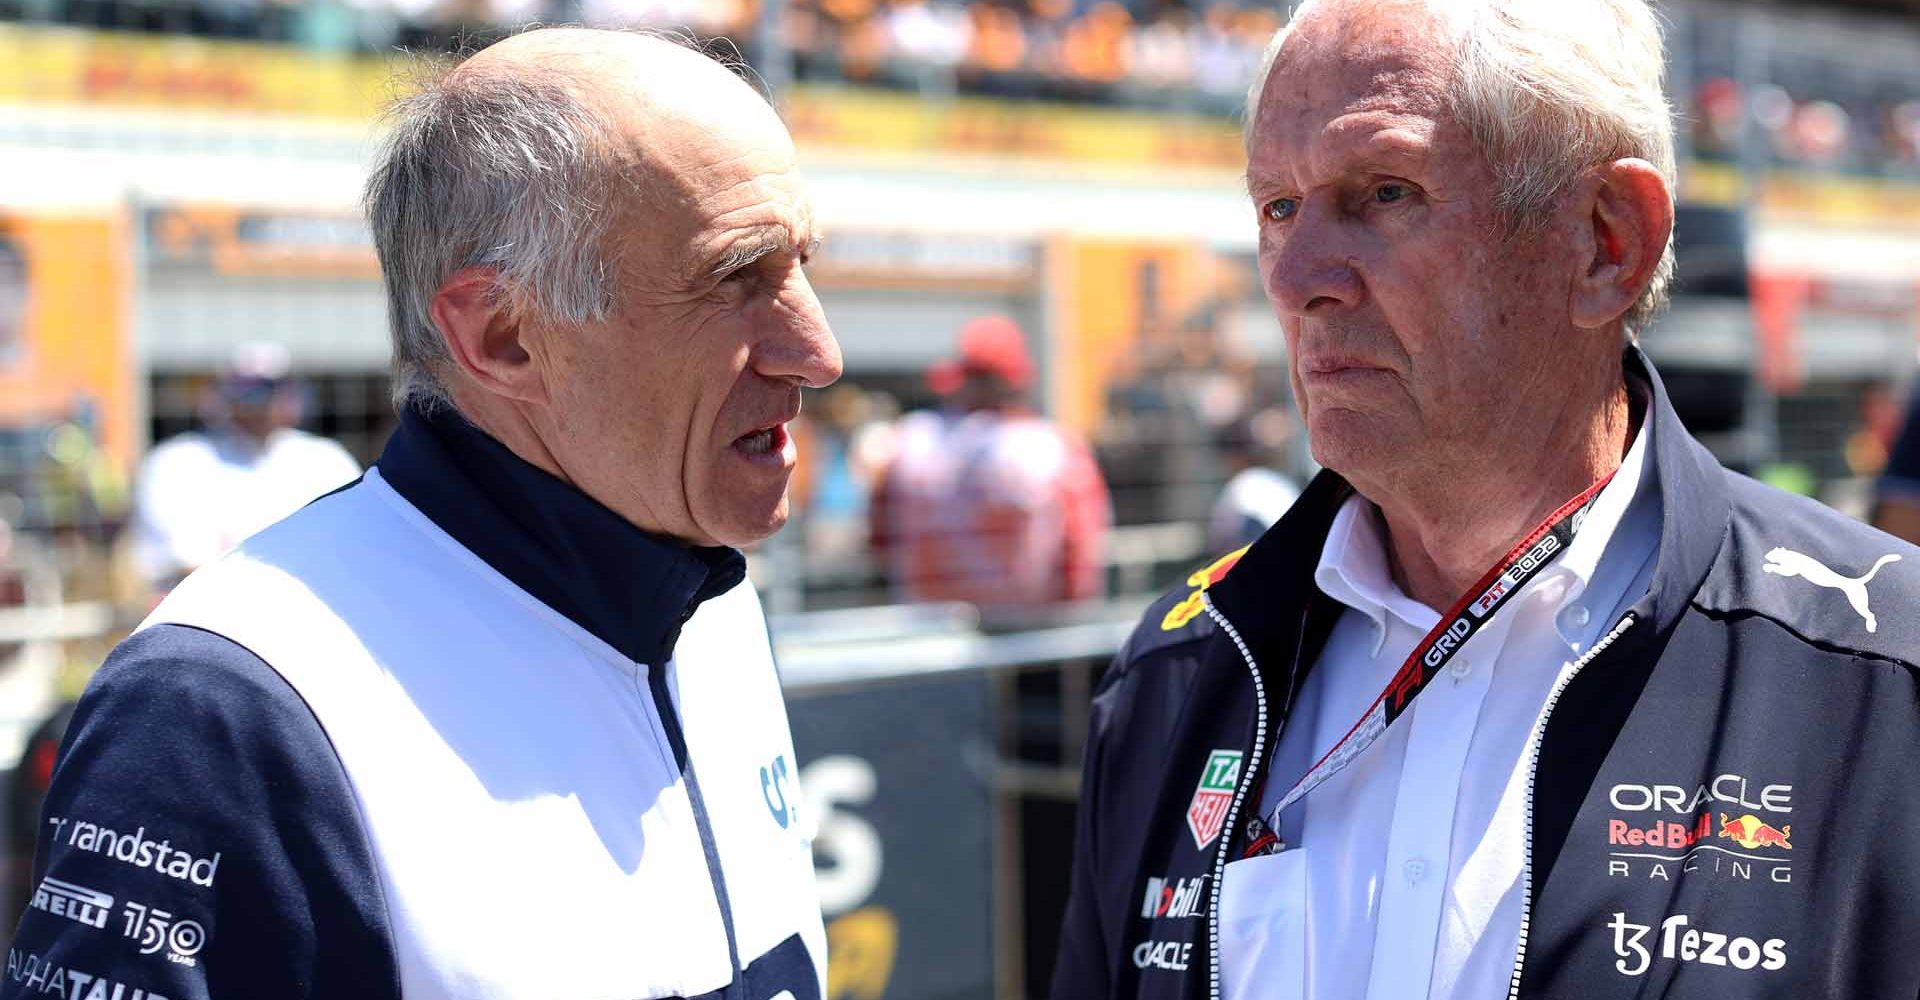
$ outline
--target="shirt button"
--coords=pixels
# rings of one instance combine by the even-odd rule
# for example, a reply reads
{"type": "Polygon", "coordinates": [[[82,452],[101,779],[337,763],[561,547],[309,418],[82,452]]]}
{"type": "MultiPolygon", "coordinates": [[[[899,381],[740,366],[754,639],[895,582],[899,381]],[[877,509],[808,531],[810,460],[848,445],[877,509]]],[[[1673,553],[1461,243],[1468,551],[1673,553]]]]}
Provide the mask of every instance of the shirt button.
{"type": "Polygon", "coordinates": [[[1415,885],[1424,879],[1427,875],[1428,863],[1425,858],[1412,858],[1403,863],[1403,873],[1408,885],[1415,885]]]}
{"type": "Polygon", "coordinates": [[[1573,628],[1583,628],[1588,625],[1591,617],[1590,612],[1584,605],[1575,604],[1570,606],[1562,613],[1567,624],[1573,628]]]}
{"type": "Polygon", "coordinates": [[[1472,673],[1473,665],[1469,659],[1462,657],[1457,657],[1448,665],[1448,670],[1456,682],[1466,679],[1472,673]]]}

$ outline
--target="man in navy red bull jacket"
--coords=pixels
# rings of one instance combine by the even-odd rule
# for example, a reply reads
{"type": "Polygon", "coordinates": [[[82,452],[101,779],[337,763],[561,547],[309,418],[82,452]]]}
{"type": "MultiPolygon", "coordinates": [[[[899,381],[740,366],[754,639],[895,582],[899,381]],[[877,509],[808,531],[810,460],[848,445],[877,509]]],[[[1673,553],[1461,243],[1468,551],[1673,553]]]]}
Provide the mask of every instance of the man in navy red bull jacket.
{"type": "Polygon", "coordinates": [[[1700,998],[1919,997],[1920,691],[1915,676],[1920,551],[1823,508],[1728,473],[1687,433],[1632,335],[1661,304],[1671,272],[1674,165],[1657,22],[1643,0],[1325,0],[1307,5],[1276,38],[1250,100],[1247,139],[1264,286],[1286,330],[1294,388],[1322,473],[1285,517],[1250,548],[1202,570],[1148,612],[1096,694],[1069,904],[1054,998],[1700,998]]]}

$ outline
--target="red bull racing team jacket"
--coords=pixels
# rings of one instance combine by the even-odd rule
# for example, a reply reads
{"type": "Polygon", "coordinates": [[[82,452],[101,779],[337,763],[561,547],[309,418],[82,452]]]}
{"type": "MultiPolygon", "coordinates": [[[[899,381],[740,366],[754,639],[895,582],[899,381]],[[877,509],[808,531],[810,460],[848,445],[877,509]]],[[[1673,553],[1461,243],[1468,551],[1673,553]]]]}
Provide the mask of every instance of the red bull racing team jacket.
{"type": "MultiPolygon", "coordinates": [[[[1685,431],[1643,355],[1630,350],[1625,365],[1646,378],[1664,523],[1651,587],[1552,693],[1532,749],[1523,917],[1510,998],[1624,998],[1920,998],[1920,619],[1912,612],[1920,585],[1920,551],[1819,505],[1728,472],[1685,431]]],[[[1314,587],[1313,574],[1329,526],[1352,487],[1323,472],[1289,514],[1243,555],[1208,567],[1151,609],[1103,680],[1094,702],[1070,899],[1054,979],[1053,998],[1215,998],[1221,983],[1214,928],[1224,866],[1245,857],[1268,760],[1293,685],[1312,667],[1341,607],[1314,587]]]]}

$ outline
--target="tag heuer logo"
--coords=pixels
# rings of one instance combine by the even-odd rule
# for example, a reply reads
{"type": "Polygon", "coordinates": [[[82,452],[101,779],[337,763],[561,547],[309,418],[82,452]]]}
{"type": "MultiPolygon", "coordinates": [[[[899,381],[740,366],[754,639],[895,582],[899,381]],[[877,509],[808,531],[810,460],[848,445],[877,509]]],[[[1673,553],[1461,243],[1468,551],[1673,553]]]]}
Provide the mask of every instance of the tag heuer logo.
{"type": "Polygon", "coordinates": [[[1219,836],[1238,783],[1242,755],[1239,751],[1213,750],[1203,771],[1196,791],[1187,811],[1187,821],[1197,847],[1203,850],[1219,836]]]}

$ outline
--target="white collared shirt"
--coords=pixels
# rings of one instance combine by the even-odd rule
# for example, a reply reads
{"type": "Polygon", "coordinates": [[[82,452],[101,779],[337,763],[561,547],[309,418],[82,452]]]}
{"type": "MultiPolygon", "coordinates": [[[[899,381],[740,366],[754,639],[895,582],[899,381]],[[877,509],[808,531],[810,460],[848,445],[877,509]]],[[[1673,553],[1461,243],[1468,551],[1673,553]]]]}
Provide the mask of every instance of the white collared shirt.
{"type": "MultiPolygon", "coordinates": [[[[1536,728],[1556,682],[1648,589],[1659,541],[1661,503],[1650,452],[1651,427],[1643,425],[1614,479],[1601,492],[1568,549],[1476,632],[1392,728],[1350,765],[1288,809],[1279,832],[1294,847],[1280,854],[1230,863],[1223,884],[1221,940],[1224,996],[1316,1000],[1481,999],[1506,995],[1515,959],[1523,903],[1528,771],[1536,728]]],[[[1337,513],[1314,576],[1321,590],[1347,607],[1297,697],[1275,751],[1260,807],[1267,818],[1289,787],[1361,717],[1440,615],[1404,594],[1392,578],[1379,511],[1357,495],[1337,513]]]]}

